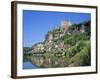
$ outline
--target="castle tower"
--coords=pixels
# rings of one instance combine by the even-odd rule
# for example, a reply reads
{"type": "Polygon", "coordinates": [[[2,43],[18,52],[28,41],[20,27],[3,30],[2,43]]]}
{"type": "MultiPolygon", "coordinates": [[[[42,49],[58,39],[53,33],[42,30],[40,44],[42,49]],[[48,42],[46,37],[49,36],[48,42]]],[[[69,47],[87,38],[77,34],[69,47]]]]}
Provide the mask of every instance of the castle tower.
{"type": "Polygon", "coordinates": [[[63,29],[63,30],[67,31],[72,24],[70,21],[63,20],[61,23],[61,29],[63,29]]]}
{"type": "Polygon", "coordinates": [[[81,25],[80,33],[81,31],[82,33],[85,32],[85,26],[83,25],[81,25]]]}

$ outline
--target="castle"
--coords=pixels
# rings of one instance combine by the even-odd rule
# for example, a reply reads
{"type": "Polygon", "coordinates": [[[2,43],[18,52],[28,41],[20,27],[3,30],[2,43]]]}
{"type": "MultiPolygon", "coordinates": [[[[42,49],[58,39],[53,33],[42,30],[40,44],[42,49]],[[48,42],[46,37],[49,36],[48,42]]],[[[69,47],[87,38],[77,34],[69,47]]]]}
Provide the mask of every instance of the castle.
{"type": "Polygon", "coordinates": [[[60,28],[65,31],[67,31],[72,24],[72,22],[70,21],[63,20],[60,25],[61,27],[60,28]]]}
{"type": "Polygon", "coordinates": [[[63,20],[60,25],[60,28],[56,29],[54,29],[46,34],[46,41],[47,39],[49,43],[50,42],[54,39],[57,39],[63,36],[64,36],[64,35],[68,30],[71,26],[72,25],[71,21],[69,21],[63,20]]]}
{"type": "Polygon", "coordinates": [[[69,48],[71,46],[69,45],[65,45],[63,41],[58,43],[58,44],[53,41],[58,40],[62,37],[67,34],[69,35],[72,34],[76,34],[83,33],[87,30],[85,29],[89,29],[90,31],[90,22],[82,23],[81,25],[79,24],[80,27],[79,28],[78,30],[75,26],[72,25],[75,25],[71,23],[73,22],[64,20],[62,22],[61,20],[60,27],[57,28],[50,31],[47,31],[49,32],[45,35],[45,39],[44,43],[38,43],[34,45],[33,46],[33,51],[32,49],[33,52],[42,51],[47,50],[45,51],[50,51],[54,49],[59,49],[60,50],[65,48],[69,48]],[[89,26],[88,27],[88,28],[85,27],[89,26]]]}

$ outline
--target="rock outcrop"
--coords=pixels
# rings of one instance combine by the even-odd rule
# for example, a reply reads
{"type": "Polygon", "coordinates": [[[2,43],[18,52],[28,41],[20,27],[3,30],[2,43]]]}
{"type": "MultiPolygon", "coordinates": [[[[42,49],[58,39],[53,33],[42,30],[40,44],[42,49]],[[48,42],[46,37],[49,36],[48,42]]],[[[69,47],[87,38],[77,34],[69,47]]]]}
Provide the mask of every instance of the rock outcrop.
{"type": "Polygon", "coordinates": [[[54,51],[54,50],[58,51],[62,51],[66,48],[70,48],[72,46],[68,44],[66,44],[64,43],[63,38],[65,35],[76,34],[83,33],[87,31],[88,31],[89,34],[90,32],[90,21],[88,21],[78,24],[72,24],[71,21],[67,21],[65,20],[61,22],[60,27],[57,28],[50,31],[47,31],[49,32],[45,35],[45,39],[44,42],[40,42],[35,44],[36,45],[33,45],[31,53],[42,52],[54,51]]]}

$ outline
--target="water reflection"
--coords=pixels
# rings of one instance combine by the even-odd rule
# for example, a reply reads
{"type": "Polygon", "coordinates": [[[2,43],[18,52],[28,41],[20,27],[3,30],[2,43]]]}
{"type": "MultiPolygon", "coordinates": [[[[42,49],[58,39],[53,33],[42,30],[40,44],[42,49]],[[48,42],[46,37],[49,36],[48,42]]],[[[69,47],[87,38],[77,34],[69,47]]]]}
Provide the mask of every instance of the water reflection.
{"type": "Polygon", "coordinates": [[[45,68],[58,67],[67,67],[68,66],[68,62],[67,58],[63,57],[59,57],[48,55],[50,56],[38,55],[35,55],[31,56],[32,65],[33,64],[34,64],[39,67],[41,68],[45,68]]]}

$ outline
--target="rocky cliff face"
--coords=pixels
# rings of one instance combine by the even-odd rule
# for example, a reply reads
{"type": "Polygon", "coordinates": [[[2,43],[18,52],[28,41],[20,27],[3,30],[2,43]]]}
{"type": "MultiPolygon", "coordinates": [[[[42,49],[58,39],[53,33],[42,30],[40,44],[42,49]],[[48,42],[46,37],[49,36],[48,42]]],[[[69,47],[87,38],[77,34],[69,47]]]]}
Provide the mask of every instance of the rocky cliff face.
{"type": "Polygon", "coordinates": [[[47,32],[47,34],[45,36],[45,40],[42,42],[37,43],[30,48],[24,48],[24,61],[30,60],[28,61],[30,61],[38,67],[43,68],[62,67],[66,67],[83,66],[90,66],[91,64],[91,39],[90,41],[91,33],[91,24],[90,26],[91,22],[90,21],[86,21],[79,24],[73,24],[70,22],[66,21],[62,21],[59,27],[51,30],[47,32]]]}
{"type": "Polygon", "coordinates": [[[50,31],[49,30],[47,34],[46,34],[44,42],[36,43],[38,44],[33,45],[31,53],[42,52],[58,51],[63,52],[66,48],[70,48],[72,45],[71,44],[67,44],[64,42],[64,38],[66,35],[70,35],[82,33],[88,32],[86,33],[90,34],[90,21],[88,21],[78,24],[73,24],[69,21],[64,21],[66,20],[62,21],[59,28],[54,29],[50,31]]]}

